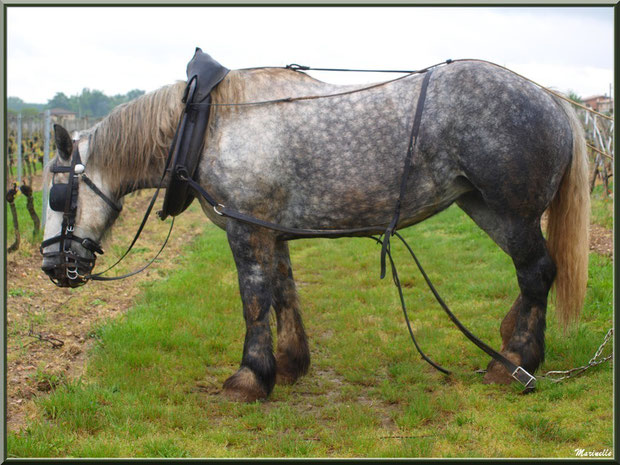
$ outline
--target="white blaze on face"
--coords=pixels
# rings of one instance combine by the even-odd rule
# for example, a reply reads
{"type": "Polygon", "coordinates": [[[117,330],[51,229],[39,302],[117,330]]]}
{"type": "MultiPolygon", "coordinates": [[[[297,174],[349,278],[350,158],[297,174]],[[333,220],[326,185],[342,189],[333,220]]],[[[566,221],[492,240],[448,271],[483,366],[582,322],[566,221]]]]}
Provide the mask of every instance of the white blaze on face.
{"type": "MultiPolygon", "coordinates": [[[[61,212],[57,212],[51,209],[48,204],[44,234],[44,240],[60,235],[62,223],[63,215],[61,212]]],[[[54,250],[58,250],[59,244],[53,244],[44,249],[45,253],[54,250]]]]}
{"type": "MultiPolygon", "coordinates": [[[[46,211],[46,217],[43,240],[47,240],[53,237],[60,235],[61,231],[63,215],[63,212],[54,211],[50,206],[50,192],[53,180],[64,183],[67,177],[66,175],[58,175],[49,171],[49,181],[46,187],[48,194],[48,201],[46,211]]],[[[45,248],[43,251],[48,252],[59,250],[59,244],[55,243],[45,248]]],[[[56,157],[60,157],[57,150],[56,157]]]]}

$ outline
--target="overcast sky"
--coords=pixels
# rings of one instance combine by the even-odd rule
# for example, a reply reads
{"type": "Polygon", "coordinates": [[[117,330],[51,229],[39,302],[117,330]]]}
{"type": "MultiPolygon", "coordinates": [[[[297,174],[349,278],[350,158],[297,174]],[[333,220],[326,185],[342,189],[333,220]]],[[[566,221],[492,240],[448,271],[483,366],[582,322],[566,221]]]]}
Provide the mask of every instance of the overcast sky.
{"type": "MultiPolygon", "coordinates": [[[[32,103],[45,103],[59,91],[71,96],[86,88],[101,90],[108,95],[123,94],[135,88],[150,91],[185,77],[185,68],[197,45],[230,69],[260,66],[281,66],[292,62],[319,67],[343,67],[417,69],[451,58],[481,58],[504,65],[542,84],[565,92],[573,90],[583,97],[608,93],[613,79],[613,7],[587,8],[583,7],[517,8],[489,7],[201,7],[151,7],[7,7],[7,94],[32,103]]],[[[334,83],[351,83],[387,80],[386,75],[313,72],[314,77],[334,83]]]]}

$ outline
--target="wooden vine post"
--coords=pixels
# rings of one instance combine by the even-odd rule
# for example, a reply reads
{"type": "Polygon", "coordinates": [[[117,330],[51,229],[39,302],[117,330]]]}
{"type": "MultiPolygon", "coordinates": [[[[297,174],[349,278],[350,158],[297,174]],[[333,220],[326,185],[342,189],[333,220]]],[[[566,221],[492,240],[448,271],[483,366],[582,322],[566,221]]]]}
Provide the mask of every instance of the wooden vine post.
{"type": "Polygon", "coordinates": [[[29,182],[29,184],[32,184],[32,175],[33,175],[31,167],[31,158],[29,148],[26,142],[22,140],[22,147],[23,161],[25,165],[28,178],[29,182]]]}
{"type": "Polygon", "coordinates": [[[36,235],[40,228],[40,220],[34,208],[33,193],[32,187],[28,185],[24,182],[20,187],[21,192],[27,197],[27,209],[33,221],[33,239],[36,239],[36,235]]]}
{"type": "Polygon", "coordinates": [[[14,183],[12,188],[8,190],[6,197],[7,201],[9,204],[12,216],[14,228],[15,236],[15,240],[13,244],[7,249],[9,253],[13,252],[19,249],[20,241],[20,237],[18,220],[17,211],[14,203],[15,197],[18,191],[16,182],[14,183]]]}
{"type": "Polygon", "coordinates": [[[15,138],[13,134],[9,137],[7,150],[8,152],[9,172],[11,177],[15,176],[14,175],[13,168],[14,168],[15,160],[15,150],[16,145],[15,142],[15,138]]]}

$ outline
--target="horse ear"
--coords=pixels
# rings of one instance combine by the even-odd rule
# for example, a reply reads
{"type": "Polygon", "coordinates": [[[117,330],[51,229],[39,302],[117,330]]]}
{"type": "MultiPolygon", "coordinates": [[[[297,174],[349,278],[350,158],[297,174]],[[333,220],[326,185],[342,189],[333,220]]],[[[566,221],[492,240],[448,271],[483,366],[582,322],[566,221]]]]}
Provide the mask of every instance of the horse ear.
{"type": "Polygon", "coordinates": [[[54,124],[54,131],[55,143],[57,148],[60,155],[64,160],[68,160],[71,155],[73,147],[73,143],[71,138],[69,134],[65,128],[58,124],[54,124]]]}

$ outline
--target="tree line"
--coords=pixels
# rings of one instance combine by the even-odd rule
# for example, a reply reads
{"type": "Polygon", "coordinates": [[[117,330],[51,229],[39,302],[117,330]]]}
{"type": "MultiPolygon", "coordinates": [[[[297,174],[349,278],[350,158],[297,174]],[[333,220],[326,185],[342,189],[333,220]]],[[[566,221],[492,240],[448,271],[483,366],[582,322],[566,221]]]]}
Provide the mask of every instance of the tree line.
{"type": "Polygon", "coordinates": [[[14,113],[22,113],[23,116],[35,116],[47,109],[61,108],[70,111],[74,112],[80,117],[91,117],[98,118],[107,115],[112,109],[120,104],[125,103],[138,97],[146,93],[142,90],[136,89],[130,91],[125,94],[119,94],[112,96],[108,96],[101,91],[84,88],[80,94],[69,96],[62,92],[58,92],[45,104],[27,103],[18,97],[9,97],[7,100],[7,107],[9,114],[14,113]]]}

